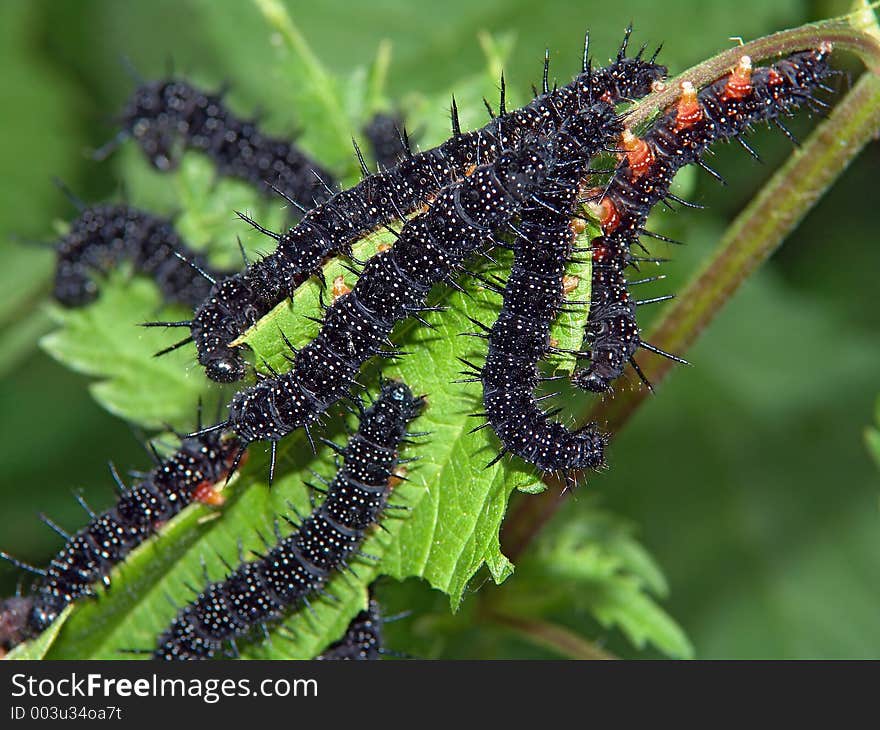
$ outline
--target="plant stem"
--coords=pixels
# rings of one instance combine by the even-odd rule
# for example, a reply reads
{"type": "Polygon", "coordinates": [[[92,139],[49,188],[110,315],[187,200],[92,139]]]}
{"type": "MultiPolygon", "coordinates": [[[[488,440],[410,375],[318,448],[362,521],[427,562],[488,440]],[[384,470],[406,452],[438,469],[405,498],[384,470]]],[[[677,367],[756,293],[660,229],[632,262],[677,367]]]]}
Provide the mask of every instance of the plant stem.
{"type": "Polygon", "coordinates": [[[496,624],[506,626],[533,643],[547,647],[570,659],[591,660],[612,660],[618,658],[612,654],[607,652],[568,629],[542,620],[512,616],[494,611],[488,611],[485,616],[496,624]]]}
{"type": "Polygon", "coordinates": [[[348,149],[351,137],[345,113],[332,89],[334,88],[333,78],[327,71],[292,20],[285,5],[279,0],[252,0],[267,21],[285,40],[289,48],[296,56],[303,69],[302,80],[313,87],[325,110],[325,123],[334,127],[341,149],[348,149]]]}
{"type": "MultiPolygon", "coordinates": [[[[865,145],[880,134],[880,75],[868,71],[803,144],[776,173],[727,230],[716,253],[663,315],[646,340],[667,351],[682,353],[691,345],[751,273],[772,254],[865,145]]],[[[550,520],[564,500],[558,492],[559,480],[547,478],[549,489],[539,495],[522,499],[505,523],[501,538],[505,554],[514,561],[545,524],[550,520]]],[[[642,389],[621,392],[599,403],[589,414],[589,420],[606,424],[610,433],[617,433],[625,425],[647,397],[649,391],[642,389]]],[[[648,379],[656,385],[660,383],[674,364],[665,358],[650,357],[638,363],[648,379]]]]}
{"type": "Polygon", "coordinates": [[[688,81],[698,88],[712,82],[730,71],[744,55],[749,55],[754,63],[773,57],[816,48],[822,43],[832,43],[836,50],[844,50],[856,53],[874,74],[880,74],[880,41],[871,11],[863,12],[857,11],[845,17],[830,19],[773,34],[725,51],[691,68],[666,84],[664,90],[653,93],[632,106],[626,116],[627,124],[634,128],[647,121],[657,112],[668,107],[678,99],[681,82],[688,81]]]}

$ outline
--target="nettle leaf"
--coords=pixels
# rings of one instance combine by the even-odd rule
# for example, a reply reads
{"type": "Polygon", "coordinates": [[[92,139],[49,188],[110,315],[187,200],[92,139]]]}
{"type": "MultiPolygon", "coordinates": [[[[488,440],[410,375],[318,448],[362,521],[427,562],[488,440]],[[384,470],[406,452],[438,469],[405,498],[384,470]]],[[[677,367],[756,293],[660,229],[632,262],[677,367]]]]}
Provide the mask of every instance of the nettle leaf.
{"type": "Polygon", "coordinates": [[[127,276],[125,271],[116,271],[106,279],[98,301],[91,306],[68,310],[56,305],[49,305],[49,313],[60,328],[42,338],[41,346],[47,353],[73,370],[100,379],[89,386],[96,401],[112,413],[147,428],[161,428],[165,422],[185,429],[193,424],[198,398],[209,393],[210,384],[193,361],[192,353],[185,350],[157,359],[153,354],[168,344],[167,333],[160,330],[137,328],[137,323],[160,316],[175,319],[185,318],[188,314],[183,310],[162,307],[158,292],[152,283],[127,276]]]}
{"type": "Polygon", "coordinates": [[[657,603],[653,596],[666,596],[666,581],[656,563],[633,536],[634,528],[630,523],[595,506],[589,499],[576,510],[570,510],[544,532],[517,568],[517,581],[505,587],[493,599],[506,613],[521,616],[545,616],[551,612],[563,613],[568,617],[591,616],[604,628],[618,628],[639,649],[650,643],[668,656],[675,658],[692,658],[693,649],[682,629],[657,603]]]}

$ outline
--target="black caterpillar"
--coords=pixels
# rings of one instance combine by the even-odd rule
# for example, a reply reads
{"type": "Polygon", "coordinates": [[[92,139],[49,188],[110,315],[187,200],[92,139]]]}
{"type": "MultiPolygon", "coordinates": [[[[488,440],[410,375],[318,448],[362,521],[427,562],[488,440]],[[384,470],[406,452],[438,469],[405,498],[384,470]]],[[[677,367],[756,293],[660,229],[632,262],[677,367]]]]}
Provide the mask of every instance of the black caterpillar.
{"type": "Polygon", "coordinates": [[[371,597],[367,608],[356,615],[347,628],[345,634],[316,657],[317,660],[379,660],[383,652],[383,643],[382,630],[384,621],[379,603],[371,597]]]}
{"type": "Polygon", "coordinates": [[[343,457],[343,465],[327,488],[324,502],[291,533],[259,560],[243,563],[224,581],[212,583],[190,604],[182,609],[166,631],[160,636],[154,658],[168,660],[209,659],[236,637],[246,634],[257,625],[278,617],[287,609],[304,603],[319,590],[335,571],[345,566],[364,538],[366,530],[380,519],[392,489],[395,467],[400,463],[397,450],[407,435],[407,424],[421,411],[423,400],[414,396],[406,385],[397,381],[386,381],[376,402],[361,414],[359,427],[344,449],[326,441],[343,457]]]}
{"type": "Polygon", "coordinates": [[[242,446],[234,437],[207,434],[184,439],[176,452],[164,461],[156,455],[157,465],[127,488],[117,474],[112,472],[121,493],[115,506],[99,514],[92,512],[80,497],[80,501],[91,517],[90,524],[72,536],[44,517],[43,521],[64,538],[65,546],[44,570],[31,567],[2,554],[5,558],[39,576],[30,595],[7,600],[4,609],[6,621],[12,622],[14,616],[27,617],[15,627],[7,628],[7,635],[14,635],[19,641],[45,630],[68,604],[82,597],[95,595],[93,585],[99,582],[109,585],[111,569],[166,522],[195,500],[217,505],[222,501],[212,487],[224,480],[239,464],[243,456],[242,446]]]}
{"type": "Polygon", "coordinates": [[[56,244],[57,260],[53,291],[54,298],[65,307],[79,307],[94,301],[99,293],[95,273],[105,273],[126,260],[131,262],[135,271],[154,279],[166,302],[183,304],[194,310],[206,297],[213,282],[230,276],[233,272],[215,269],[199,254],[192,251],[177,233],[169,220],[124,204],[105,204],[81,208],[79,216],[71,223],[69,232],[56,244]]]}
{"type": "Polygon", "coordinates": [[[403,120],[398,114],[376,113],[363,128],[363,132],[369,143],[373,158],[380,170],[395,168],[405,157],[410,147],[408,139],[404,130],[403,120]]]}
{"type": "MultiPolygon", "coordinates": [[[[393,247],[370,258],[352,291],[336,299],[327,309],[321,330],[313,341],[294,354],[291,370],[282,375],[275,374],[236,394],[231,401],[228,420],[211,428],[234,430],[244,444],[260,440],[272,442],[271,480],[273,474],[277,441],[301,426],[307,429],[334,403],[349,394],[362,364],[375,355],[396,355],[388,339],[395,322],[431,309],[424,302],[434,283],[451,280],[466,258],[473,253],[499,229],[508,224],[541,185],[552,157],[552,143],[545,137],[539,137],[532,143],[526,142],[520,149],[503,152],[496,162],[476,168],[471,175],[443,189],[428,211],[406,222],[393,247]]],[[[583,120],[595,138],[600,138],[598,116],[587,114],[583,120]]]]}
{"type": "Polygon", "coordinates": [[[591,159],[619,135],[621,124],[608,104],[600,104],[567,121],[553,138],[554,153],[544,184],[523,209],[515,227],[514,258],[512,268],[503,291],[503,307],[491,329],[481,325],[489,334],[476,333],[488,340],[488,352],[484,366],[480,369],[468,362],[470,379],[482,382],[484,415],[501,442],[502,448],[491,464],[508,452],[514,453],[544,472],[567,472],[577,469],[596,469],[602,466],[606,438],[598,432],[594,424],[572,433],[542,410],[533,392],[543,379],[535,365],[550,349],[550,327],[560,309],[566,265],[572,254],[574,234],[571,223],[580,185],[587,176],[591,159]]]}
{"type": "Polygon", "coordinates": [[[474,166],[492,162],[501,150],[509,149],[538,130],[548,134],[583,107],[587,99],[602,98],[612,103],[647,93],[653,83],[665,76],[666,68],[641,58],[642,51],[632,59],[625,55],[630,28],[615,61],[605,69],[590,71],[585,47],[583,72],[568,85],[549,91],[545,59],[544,92],[523,108],[507,113],[502,92],[501,113],[482,129],[462,134],[454,101],[452,107],[453,138],[438,147],[416,154],[407,149],[407,157],[394,168],[371,175],[363,164],[365,179],[355,187],[338,192],[323,204],[306,213],[299,224],[282,235],[267,230],[244,218],[279,243],[276,251],[250,266],[245,272],[218,283],[190,323],[163,323],[172,326],[190,326],[191,336],[174,347],[195,341],[199,360],[211,380],[233,383],[246,375],[247,364],[229,343],[288,296],[332,255],[350,253],[351,244],[367,233],[388,222],[398,220],[429,203],[432,196],[454,179],[461,178],[474,166]]]}
{"type": "Polygon", "coordinates": [[[630,297],[624,272],[627,266],[644,259],[630,255],[643,233],[667,240],[643,229],[649,213],[657,202],[666,199],[689,205],[668,192],[675,173],[681,168],[694,162],[718,177],[700,158],[714,141],[736,139],[753,155],[757,156],[741,136],[759,121],[774,122],[787,136],[792,137],[778,119],[804,104],[822,105],[811,94],[817,89],[831,91],[820,82],[832,73],[826,61],[831,47],[824,45],[817,49],[793,54],[770,66],[752,69],[750,58],[744,56],[735,70],[698,92],[688,83],[683,84],[680,100],[653,124],[641,140],[626,129],[621,140],[625,155],[620,169],[596,203],[603,234],[592,241],[593,261],[592,301],[583,346],[589,351],[590,365],[573,373],[572,384],[593,392],[606,392],[629,361],[642,379],[646,381],[632,355],[640,347],[680,362],[686,362],[643,341],[636,320],[636,306],[659,299],[636,301],[630,297]]]}
{"type": "Polygon", "coordinates": [[[203,152],[214,162],[220,175],[242,179],[265,191],[268,184],[273,184],[301,206],[310,208],[328,198],[328,187],[335,184],[333,176],[290,141],[263,134],[255,120],[242,120],[227,108],[223,101],[223,93],[210,94],[181,79],[167,79],[143,84],[134,91],[119,118],[122,129],[115,139],[96,153],[96,157],[103,158],[129,137],[135,140],[153,167],[165,171],[176,168],[182,147],[203,152]]]}

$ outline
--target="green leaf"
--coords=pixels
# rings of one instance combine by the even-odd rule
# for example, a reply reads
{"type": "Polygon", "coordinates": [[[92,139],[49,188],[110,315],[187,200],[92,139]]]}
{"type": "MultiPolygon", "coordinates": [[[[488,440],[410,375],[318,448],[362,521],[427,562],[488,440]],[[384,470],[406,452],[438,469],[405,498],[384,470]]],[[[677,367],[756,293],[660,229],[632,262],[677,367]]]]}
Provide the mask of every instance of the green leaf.
{"type": "Polygon", "coordinates": [[[606,627],[618,626],[637,648],[642,648],[649,642],[671,658],[688,659],[693,658],[693,647],[678,624],[649,597],[643,592],[638,582],[632,578],[622,577],[615,581],[604,581],[595,587],[590,603],[590,610],[601,624],[606,627]]]}
{"type": "Polygon", "coordinates": [[[683,631],[651,596],[665,594],[667,587],[661,571],[647,552],[633,537],[633,528],[628,522],[597,508],[590,499],[586,504],[567,512],[563,519],[557,519],[550,530],[544,532],[538,542],[517,569],[517,581],[507,586],[493,598],[493,603],[502,607],[505,614],[517,616],[546,616],[548,612],[563,611],[570,620],[582,622],[585,615],[590,615],[604,628],[619,628],[634,646],[642,649],[648,642],[672,658],[692,658],[693,649],[683,631]]]}
{"type": "Polygon", "coordinates": [[[161,329],[137,327],[138,323],[154,318],[173,319],[187,318],[186,311],[162,307],[158,292],[152,282],[130,277],[127,282],[125,271],[116,271],[104,283],[99,300],[89,307],[67,310],[55,305],[49,306],[49,313],[60,328],[42,338],[41,345],[46,352],[73,370],[100,379],[89,387],[95,399],[110,412],[146,428],[162,428],[165,423],[185,430],[192,425],[198,399],[210,393],[210,383],[194,364],[191,350],[180,350],[162,358],[153,355],[168,344],[168,333],[161,329]]]}

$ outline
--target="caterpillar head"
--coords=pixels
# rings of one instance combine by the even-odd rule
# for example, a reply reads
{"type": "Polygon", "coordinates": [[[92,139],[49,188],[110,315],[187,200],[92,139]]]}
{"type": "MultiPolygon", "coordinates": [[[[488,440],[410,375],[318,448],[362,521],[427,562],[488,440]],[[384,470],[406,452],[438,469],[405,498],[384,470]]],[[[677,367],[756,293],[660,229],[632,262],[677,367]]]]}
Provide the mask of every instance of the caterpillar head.
{"type": "Polygon", "coordinates": [[[234,350],[229,349],[221,353],[211,353],[211,358],[204,363],[205,372],[208,378],[216,382],[231,383],[241,380],[248,374],[248,363],[236,354],[234,350]]]}

